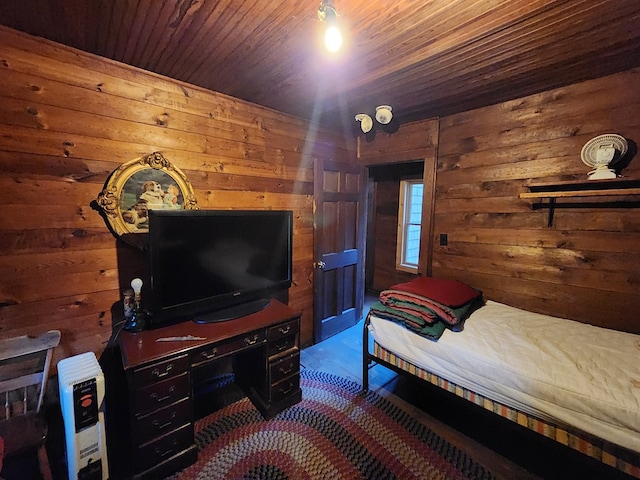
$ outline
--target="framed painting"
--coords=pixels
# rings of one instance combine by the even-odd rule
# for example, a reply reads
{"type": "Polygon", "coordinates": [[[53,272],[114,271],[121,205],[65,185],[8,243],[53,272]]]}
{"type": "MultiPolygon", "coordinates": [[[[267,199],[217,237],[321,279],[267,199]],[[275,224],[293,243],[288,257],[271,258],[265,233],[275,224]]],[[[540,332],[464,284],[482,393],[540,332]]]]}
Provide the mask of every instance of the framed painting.
{"type": "MultiPolygon", "coordinates": [[[[199,209],[191,184],[184,174],[178,168],[174,166],[159,152],[155,152],[149,155],[133,160],[122,165],[111,174],[102,192],[98,195],[97,202],[104,213],[105,218],[110,228],[115,235],[126,240],[131,234],[148,233],[148,211],[152,209],[165,209],[174,210],[199,209]]],[[[136,245],[140,242],[134,241],[136,245]]]]}

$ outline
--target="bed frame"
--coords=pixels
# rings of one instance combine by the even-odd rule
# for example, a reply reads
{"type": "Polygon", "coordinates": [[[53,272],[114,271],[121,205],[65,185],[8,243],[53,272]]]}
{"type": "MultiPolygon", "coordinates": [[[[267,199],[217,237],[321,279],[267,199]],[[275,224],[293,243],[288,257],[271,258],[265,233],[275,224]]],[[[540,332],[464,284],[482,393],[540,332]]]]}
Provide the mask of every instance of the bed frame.
{"type": "Polygon", "coordinates": [[[369,353],[369,336],[370,312],[365,319],[363,330],[363,371],[362,379],[363,391],[368,391],[369,386],[368,370],[378,364],[390,369],[402,375],[415,377],[425,382],[443,389],[533,431],[619,470],[627,474],[640,479],[640,457],[638,453],[623,448],[589,434],[568,426],[553,424],[520,411],[481,395],[421,368],[403,359],[395,353],[384,348],[373,339],[373,352],[369,353]]]}

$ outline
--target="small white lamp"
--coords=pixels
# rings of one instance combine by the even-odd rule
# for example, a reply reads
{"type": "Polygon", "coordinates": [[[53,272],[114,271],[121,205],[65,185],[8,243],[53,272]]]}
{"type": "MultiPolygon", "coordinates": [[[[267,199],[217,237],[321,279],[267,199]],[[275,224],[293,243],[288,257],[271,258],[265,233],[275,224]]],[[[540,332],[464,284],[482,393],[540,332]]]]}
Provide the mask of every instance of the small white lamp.
{"type": "Polygon", "coordinates": [[[141,289],[143,285],[143,281],[139,278],[134,278],[131,282],[131,286],[134,291],[134,298],[139,301],[141,297],[141,289]]]}
{"type": "Polygon", "coordinates": [[[131,286],[134,291],[134,309],[132,315],[128,318],[123,326],[124,330],[134,333],[140,332],[144,329],[146,321],[145,314],[142,308],[141,301],[141,289],[144,282],[139,278],[134,278],[131,282],[131,286]]]}

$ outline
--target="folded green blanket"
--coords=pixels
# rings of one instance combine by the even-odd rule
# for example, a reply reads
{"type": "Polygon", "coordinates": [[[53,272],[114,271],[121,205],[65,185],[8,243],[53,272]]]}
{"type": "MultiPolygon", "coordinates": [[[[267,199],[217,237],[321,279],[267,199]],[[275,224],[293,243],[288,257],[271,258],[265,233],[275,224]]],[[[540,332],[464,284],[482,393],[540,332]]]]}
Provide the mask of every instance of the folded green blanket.
{"type": "Polygon", "coordinates": [[[383,304],[412,314],[431,318],[430,323],[438,319],[452,326],[460,325],[470,314],[484,303],[481,291],[455,280],[431,277],[417,277],[410,281],[394,285],[380,293],[379,299],[383,304]]]}
{"type": "Polygon", "coordinates": [[[432,323],[428,323],[421,317],[387,306],[380,302],[376,302],[370,307],[370,312],[381,318],[394,321],[402,324],[412,331],[424,337],[435,341],[439,339],[447,327],[443,322],[437,320],[432,323]]]}
{"type": "Polygon", "coordinates": [[[483,298],[481,295],[462,305],[457,307],[450,307],[439,303],[429,298],[397,290],[387,290],[380,293],[380,300],[384,305],[409,313],[432,319],[431,321],[439,319],[452,326],[463,322],[471,313],[484,304],[483,298]]]}

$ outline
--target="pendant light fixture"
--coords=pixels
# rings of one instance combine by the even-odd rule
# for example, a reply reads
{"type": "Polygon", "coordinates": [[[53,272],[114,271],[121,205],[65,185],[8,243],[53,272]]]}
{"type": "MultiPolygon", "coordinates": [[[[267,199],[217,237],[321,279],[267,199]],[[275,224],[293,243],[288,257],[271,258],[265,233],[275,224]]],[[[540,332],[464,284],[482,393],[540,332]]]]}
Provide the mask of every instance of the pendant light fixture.
{"type": "Polygon", "coordinates": [[[342,43],[342,35],[338,27],[337,22],[338,13],[330,0],[323,0],[318,9],[317,14],[319,19],[327,25],[324,36],[325,46],[330,52],[334,53],[341,49],[342,43]]]}

